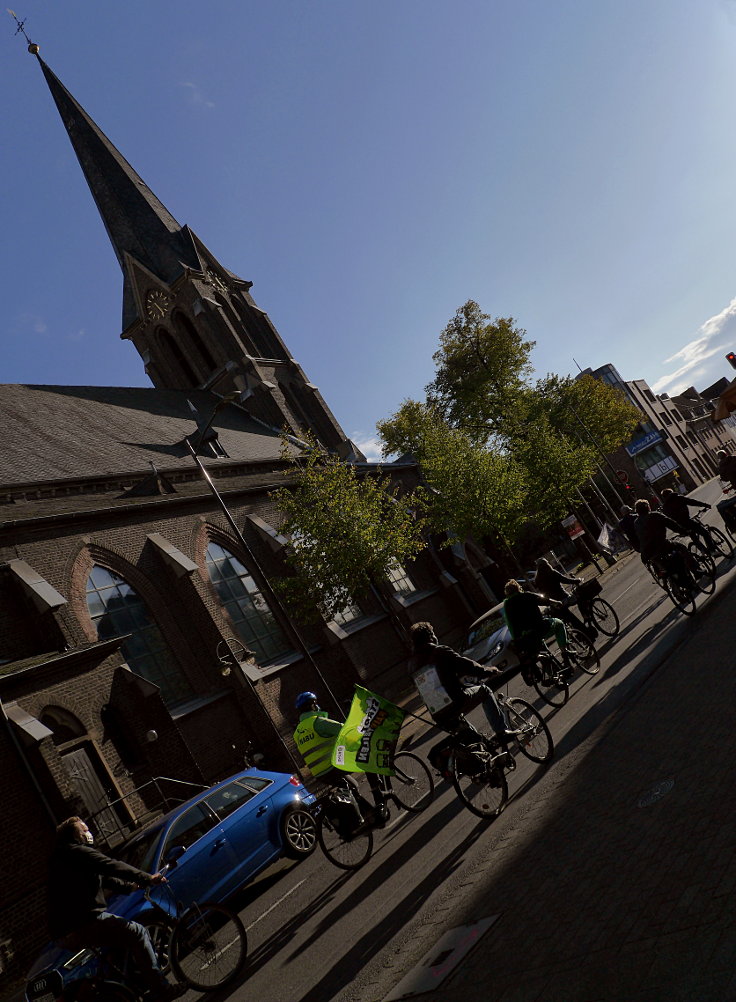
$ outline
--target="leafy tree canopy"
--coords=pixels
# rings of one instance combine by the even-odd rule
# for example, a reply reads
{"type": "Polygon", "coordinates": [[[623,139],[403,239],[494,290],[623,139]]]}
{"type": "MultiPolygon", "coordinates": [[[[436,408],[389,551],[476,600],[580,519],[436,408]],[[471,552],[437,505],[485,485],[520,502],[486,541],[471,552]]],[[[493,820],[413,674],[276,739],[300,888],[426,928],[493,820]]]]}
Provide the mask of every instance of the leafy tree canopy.
{"type": "Polygon", "coordinates": [[[477,539],[487,535],[516,535],[526,493],[524,470],[509,453],[480,445],[462,429],[452,427],[433,406],[407,400],[393,417],[377,425],[387,454],[394,452],[412,452],[420,462],[428,489],[428,520],[433,531],[449,530],[462,539],[473,534],[477,539]]]}
{"type": "Polygon", "coordinates": [[[372,582],[386,577],[390,568],[414,558],[425,545],[422,535],[424,523],[417,498],[399,495],[386,477],[360,476],[354,467],[323,451],[314,444],[305,456],[294,458],[286,447],[281,454],[292,461],[289,473],[294,482],[273,492],[272,496],[285,516],[281,531],[291,539],[292,546],[286,559],[294,573],[276,583],[285,601],[304,619],[314,619],[319,611],[329,619],[366,591],[372,582]]]}
{"type": "Polygon", "coordinates": [[[459,309],[440,335],[440,347],[433,357],[437,370],[435,378],[426,388],[427,399],[451,425],[463,428],[466,433],[481,441],[502,428],[510,412],[514,410],[517,398],[531,372],[530,354],[536,342],[525,340],[526,332],[514,326],[513,317],[493,319],[482,311],[476,302],[470,300],[459,309]]]}
{"type": "Polygon", "coordinates": [[[392,417],[377,424],[385,455],[412,451],[421,462],[428,483],[434,489],[432,523],[441,519],[459,535],[470,532],[478,536],[480,525],[492,526],[508,539],[515,539],[525,519],[533,519],[545,527],[568,512],[574,491],[592,475],[602,454],[612,452],[628,438],[641,417],[621,392],[587,374],[578,378],[550,374],[532,385],[530,357],[534,344],[510,317],[491,320],[472,299],[460,308],[440,336],[440,347],[433,357],[438,370],[434,380],[426,387],[426,402],[407,400],[392,417]]]}

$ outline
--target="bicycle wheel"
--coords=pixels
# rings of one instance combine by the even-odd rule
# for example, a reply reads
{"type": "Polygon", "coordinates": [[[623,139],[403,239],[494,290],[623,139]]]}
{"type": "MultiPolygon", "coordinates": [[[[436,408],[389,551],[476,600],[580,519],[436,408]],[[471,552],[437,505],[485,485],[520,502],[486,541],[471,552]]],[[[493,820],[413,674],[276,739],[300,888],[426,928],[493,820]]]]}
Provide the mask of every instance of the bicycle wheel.
{"type": "Polygon", "coordinates": [[[535,678],[533,684],[536,691],[543,701],[552,706],[558,707],[563,705],[569,700],[569,686],[567,681],[559,677],[560,666],[551,655],[541,653],[538,657],[538,664],[540,668],[539,677],[535,678]]]}
{"type": "Polygon", "coordinates": [[[668,575],[663,579],[665,589],[673,603],[678,609],[686,615],[690,615],[694,614],[696,610],[694,592],[692,588],[679,580],[668,575]]]}
{"type": "Polygon", "coordinates": [[[450,769],[454,788],[461,802],[474,814],[485,819],[494,818],[500,814],[506,803],[508,796],[508,787],[505,773],[501,767],[493,763],[491,754],[482,744],[469,748],[460,748],[453,750],[450,769]]]}
{"type": "Polygon", "coordinates": [[[510,728],[517,732],[515,739],[521,753],[534,762],[543,763],[550,761],[554,754],[554,743],[548,728],[540,714],[526,701],[517,697],[511,697],[505,700],[504,708],[510,728]]]}
{"type": "Polygon", "coordinates": [[[169,955],[172,926],[162,918],[150,916],[139,920],[147,930],[158,959],[161,970],[167,973],[170,967],[170,959],[169,955]]]}
{"type": "Polygon", "coordinates": [[[364,824],[357,832],[350,834],[340,831],[336,823],[330,820],[323,809],[318,818],[317,834],[319,843],[326,857],[338,868],[346,870],[355,870],[362,866],[371,856],[373,849],[373,833],[370,827],[364,824]]]}
{"type": "Polygon", "coordinates": [[[716,571],[714,562],[710,555],[699,554],[695,556],[696,566],[692,572],[697,589],[704,594],[708,595],[714,592],[716,584],[716,571]]]}
{"type": "Polygon", "coordinates": [[[412,813],[418,813],[424,810],[432,800],[434,793],[434,780],[428,767],[419,757],[409,752],[399,752],[394,757],[393,763],[395,775],[389,779],[390,794],[399,806],[412,813]]]}
{"type": "Polygon", "coordinates": [[[582,632],[570,629],[568,633],[568,643],[567,650],[572,665],[589,675],[596,675],[600,668],[600,658],[593,643],[582,632]]]}
{"type": "Polygon", "coordinates": [[[175,925],[171,939],[170,954],[171,966],[177,977],[196,989],[205,991],[227,985],[239,975],[245,964],[247,956],[247,940],[245,928],[237,915],[221,905],[212,903],[202,903],[191,906],[180,918],[175,925]]]}
{"type": "Polygon", "coordinates": [[[613,607],[606,601],[600,598],[593,598],[591,605],[591,618],[593,626],[601,633],[609,637],[613,637],[618,634],[620,627],[619,619],[613,607]]]}
{"type": "Polygon", "coordinates": [[[71,993],[67,997],[68,985],[65,992],[64,998],[69,997],[71,1002],[76,999],[94,999],[94,1002],[139,1002],[140,994],[120,983],[105,979],[94,986],[85,984],[89,979],[84,979],[79,982],[80,988],[78,994],[71,993]],[[91,991],[84,995],[83,987],[88,987],[91,991]]]}
{"type": "Polygon", "coordinates": [[[714,545],[720,554],[727,559],[731,559],[734,554],[734,547],[729,537],[718,528],[709,526],[709,532],[714,545]]]}

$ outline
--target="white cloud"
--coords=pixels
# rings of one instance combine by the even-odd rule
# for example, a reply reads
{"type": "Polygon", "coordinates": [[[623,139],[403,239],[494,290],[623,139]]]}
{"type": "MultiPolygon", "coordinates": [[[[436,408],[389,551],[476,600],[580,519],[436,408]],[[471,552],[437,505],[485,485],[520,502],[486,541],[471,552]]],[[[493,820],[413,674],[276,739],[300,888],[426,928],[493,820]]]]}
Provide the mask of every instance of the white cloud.
{"type": "Polygon", "coordinates": [[[215,107],[214,102],[205,99],[199,87],[194,82],[181,82],[180,86],[188,89],[190,94],[190,101],[194,106],[211,108],[215,107]]]}
{"type": "Polygon", "coordinates": [[[18,322],[15,329],[17,333],[25,334],[29,333],[40,334],[44,334],[48,332],[48,327],[46,321],[39,315],[32,313],[23,313],[18,318],[18,322]]]}
{"type": "Polygon", "coordinates": [[[369,462],[379,462],[382,460],[381,451],[381,442],[376,435],[371,436],[359,431],[351,433],[350,438],[355,444],[364,454],[369,462]]]}
{"type": "Polygon", "coordinates": [[[656,381],[651,387],[655,393],[667,392],[673,394],[680,392],[704,377],[708,379],[707,375],[709,368],[705,363],[716,354],[725,353],[736,340],[736,298],[734,298],[724,310],[705,321],[699,329],[698,336],[664,361],[666,365],[679,362],[679,366],[672,372],[656,381]]]}
{"type": "Polygon", "coordinates": [[[67,337],[68,340],[75,342],[81,341],[86,335],[86,330],[82,328],[76,331],[71,332],[67,337]]]}

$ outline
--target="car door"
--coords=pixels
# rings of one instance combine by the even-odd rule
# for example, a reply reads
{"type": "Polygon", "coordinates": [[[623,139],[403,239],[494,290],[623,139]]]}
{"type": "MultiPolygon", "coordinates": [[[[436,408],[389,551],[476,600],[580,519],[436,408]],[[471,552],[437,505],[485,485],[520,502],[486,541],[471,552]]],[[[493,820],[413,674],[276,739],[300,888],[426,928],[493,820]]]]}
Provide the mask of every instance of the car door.
{"type": "Polygon", "coordinates": [[[185,851],[167,877],[177,899],[186,905],[194,901],[218,901],[227,896],[237,861],[227,837],[218,819],[202,800],[188,808],[172,822],[163,840],[160,858],[160,866],[164,863],[171,849],[182,845],[185,851]]]}
{"type": "Polygon", "coordinates": [[[248,777],[248,781],[234,781],[213,791],[205,797],[206,803],[217,816],[237,861],[237,885],[243,884],[279,852],[279,848],[268,836],[273,809],[268,790],[271,785],[269,781],[255,777],[248,777]]]}

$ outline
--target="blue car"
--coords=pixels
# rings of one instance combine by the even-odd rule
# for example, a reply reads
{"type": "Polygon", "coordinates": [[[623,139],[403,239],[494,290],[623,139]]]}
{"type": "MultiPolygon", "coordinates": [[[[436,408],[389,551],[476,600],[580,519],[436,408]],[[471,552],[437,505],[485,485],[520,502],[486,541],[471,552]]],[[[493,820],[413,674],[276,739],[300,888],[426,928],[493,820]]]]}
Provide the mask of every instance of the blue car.
{"type": "MultiPolygon", "coordinates": [[[[167,874],[168,884],[155,889],[155,899],[168,911],[173,911],[173,899],[186,906],[195,901],[222,902],[273,862],[284,856],[298,859],[308,856],[316,846],[316,824],[309,809],[316,799],[295,776],[252,768],[235,775],[198,794],[139,832],[114,852],[115,856],[146,872],[156,873],[168,862],[176,861],[167,874]]],[[[149,926],[157,947],[164,944],[161,913],[146,899],[142,890],[108,897],[109,911],[149,926]]],[[[85,950],[74,954],[50,945],[33,965],[29,979],[51,968],[60,969],[65,982],[89,974],[90,952],[85,950]]]]}

